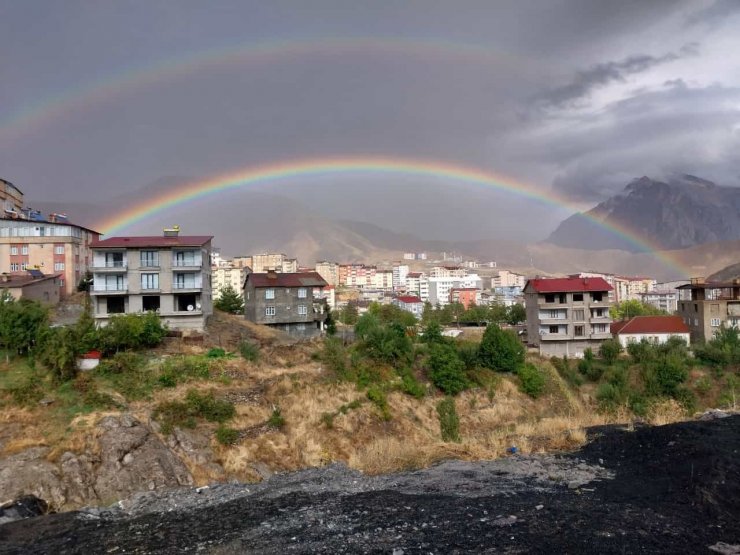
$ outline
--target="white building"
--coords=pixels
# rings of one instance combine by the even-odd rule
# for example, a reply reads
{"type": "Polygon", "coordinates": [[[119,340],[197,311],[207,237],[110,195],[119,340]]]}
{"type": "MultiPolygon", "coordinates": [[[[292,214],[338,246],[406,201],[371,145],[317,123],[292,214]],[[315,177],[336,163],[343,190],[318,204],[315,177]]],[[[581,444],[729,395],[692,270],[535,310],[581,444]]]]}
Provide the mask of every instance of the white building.
{"type": "Polygon", "coordinates": [[[669,315],[675,313],[678,309],[678,292],[675,290],[657,290],[649,292],[641,293],[638,296],[639,300],[644,303],[652,306],[660,310],[666,311],[669,315]]]}
{"type": "Polygon", "coordinates": [[[412,314],[419,319],[421,318],[423,313],[424,303],[418,296],[411,296],[408,295],[404,296],[400,296],[396,297],[392,300],[392,304],[412,314]]]}
{"type": "Polygon", "coordinates": [[[429,299],[429,282],[427,277],[423,273],[409,272],[406,277],[406,292],[418,296],[423,302],[427,302],[429,299]]]}
{"type": "Polygon", "coordinates": [[[499,270],[498,275],[492,279],[492,289],[504,287],[506,288],[513,287],[518,287],[522,290],[527,282],[525,276],[506,270],[499,270]]]}
{"type": "Polygon", "coordinates": [[[428,279],[429,285],[429,302],[436,306],[444,306],[449,304],[450,294],[451,289],[460,289],[469,288],[482,289],[482,279],[476,274],[469,274],[463,277],[431,277],[428,279]]]}
{"type": "Polygon", "coordinates": [[[229,286],[240,295],[242,295],[242,290],[247,271],[246,268],[242,268],[230,266],[212,266],[211,270],[212,274],[212,278],[213,300],[219,299],[223,290],[229,286]]]}
{"type": "Polygon", "coordinates": [[[335,262],[323,261],[316,262],[315,270],[328,284],[335,287],[339,285],[339,264],[335,262]]]}
{"type": "Polygon", "coordinates": [[[404,264],[393,265],[392,274],[392,284],[394,289],[399,289],[405,287],[406,283],[406,278],[410,270],[408,265],[404,264]]]}
{"type": "Polygon", "coordinates": [[[638,343],[644,340],[656,344],[662,344],[672,337],[678,337],[684,340],[688,346],[690,339],[690,330],[680,316],[637,316],[627,320],[613,322],[610,327],[612,335],[616,337],[624,348],[633,343],[638,343]]]}

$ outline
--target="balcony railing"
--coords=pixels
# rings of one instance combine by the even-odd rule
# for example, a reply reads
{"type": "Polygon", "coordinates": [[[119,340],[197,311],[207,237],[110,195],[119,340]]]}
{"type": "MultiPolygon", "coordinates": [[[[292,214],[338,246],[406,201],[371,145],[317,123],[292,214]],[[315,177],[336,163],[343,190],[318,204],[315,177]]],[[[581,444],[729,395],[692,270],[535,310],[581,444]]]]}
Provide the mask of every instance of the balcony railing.
{"type": "Polygon", "coordinates": [[[100,269],[123,269],[127,268],[127,260],[93,260],[93,268],[100,269]]]}
{"type": "Polygon", "coordinates": [[[202,267],[202,260],[198,259],[189,259],[179,260],[175,259],[173,262],[173,267],[181,268],[182,267],[202,267]]]}
{"type": "Polygon", "coordinates": [[[93,285],[92,292],[114,292],[121,293],[127,291],[127,285],[93,285]]]}
{"type": "Polygon", "coordinates": [[[203,288],[201,283],[191,282],[186,282],[182,283],[174,282],[173,285],[173,289],[199,289],[203,288]]]}

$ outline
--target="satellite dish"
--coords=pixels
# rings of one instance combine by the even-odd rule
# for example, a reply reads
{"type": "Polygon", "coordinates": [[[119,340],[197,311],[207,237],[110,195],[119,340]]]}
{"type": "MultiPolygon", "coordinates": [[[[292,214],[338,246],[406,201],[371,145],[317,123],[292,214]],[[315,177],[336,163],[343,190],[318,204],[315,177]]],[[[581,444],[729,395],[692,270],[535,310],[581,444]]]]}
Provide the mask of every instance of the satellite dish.
{"type": "Polygon", "coordinates": [[[196,309],[200,310],[201,308],[201,303],[196,303],[196,309]]]}
{"type": "Polygon", "coordinates": [[[187,311],[192,311],[194,310],[194,306],[192,305],[188,305],[187,307],[187,311]]]}

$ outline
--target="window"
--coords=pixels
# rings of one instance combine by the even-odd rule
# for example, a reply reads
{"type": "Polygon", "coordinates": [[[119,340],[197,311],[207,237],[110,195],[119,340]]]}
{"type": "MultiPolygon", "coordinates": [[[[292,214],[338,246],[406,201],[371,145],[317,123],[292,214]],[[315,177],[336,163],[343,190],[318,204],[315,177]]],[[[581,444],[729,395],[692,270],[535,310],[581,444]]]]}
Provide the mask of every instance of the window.
{"type": "Polygon", "coordinates": [[[697,327],[698,327],[699,323],[698,319],[694,319],[694,326],[697,327]]]}
{"type": "Polygon", "coordinates": [[[112,268],[120,268],[124,267],[124,252],[106,252],[105,255],[105,267],[112,268]]]}
{"type": "Polygon", "coordinates": [[[146,290],[159,289],[159,274],[155,273],[142,273],[141,276],[141,289],[146,290]]]}
{"type": "Polygon", "coordinates": [[[107,314],[119,314],[125,312],[125,301],[124,297],[109,297],[106,302],[107,314]]]}
{"type": "Polygon", "coordinates": [[[606,333],[607,331],[607,325],[605,324],[594,324],[593,327],[593,333],[606,333]]]}
{"type": "Polygon", "coordinates": [[[273,306],[267,306],[265,309],[265,316],[275,316],[276,314],[276,308],[273,306]]]}
{"type": "Polygon", "coordinates": [[[11,255],[18,255],[18,247],[14,246],[12,246],[11,249],[11,255]]]}
{"type": "Polygon", "coordinates": [[[574,293],[573,296],[573,301],[576,302],[582,302],[583,300],[583,293],[574,293]]]}
{"type": "Polygon", "coordinates": [[[583,325],[575,325],[574,328],[574,332],[576,337],[581,337],[585,335],[585,330],[583,325]]]}
{"type": "Polygon", "coordinates": [[[559,294],[559,303],[562,304],[566,304],[567,302],[567,294],[563,293],[559,294]]]}
{"type": "Polygon", "coordinates": [[[17,263],[12,263],[11,262],[10,267],[11,272],[15,272],[19,271],[20,267],[21,266],[17,263]]]}
{"type": "Polygon", "coordinates": [[[275,297],[275,290],[271,288],[265,290],[265,299],[274,299],[275,297]]]}
{"type": "Polygon", "coordinates": [[[605,316],[605,310],[601,308],[596,308],[598,309],[594,309],[593,313],[593,317],[597,318],[601,318],[605,316]]]}
{"type": "Polygon", "coordinates": [[[559,327],[556,325],[550,325],[549,328],[549,333],[551,334],[555,334],[559,333],[559,327]]]}
{"type": "Polygon", "coordinates": [[[298,314],[301,315],[307,315],[307,306],[305,305],[299,305],[298,308],[298,314]]]}
{"type": "Polygon", "coordinates": [[[710,326],[713,327],[719,327],[721,324],[721,319],[719,318],[711,318],[710,321],[710,326]]]}
{"type": "Polygon", "coordinates": [[[546,294],[545,297],[545,302],[548,303],[554,303],[555,301],[555,295],[553,294],[546,294]]]}
{"type": "Polygon", "coordinates": [[[198,251],[179,251],[175,253],[174,266],[201,266],[200,261],[198,258],[198,251]]]}
{"type": "Polygon", "coordinates": [[[298,291],[298,298],[306,298],[307,296],[307,289],[305,288],[299,288],[298,291]]]}
{"type": "Polygon", "coordinates": [[[160,296],[142,296],[142,305],[143,311],[160,311],[160,296]]]}
{"type": "Polygon", "coordinates": [[[28,247],[29,246],[25,245],[21,247],[21,254],[24,255],[28,255],[28,247]]]}
{"type": "Polygon", "coordinates": [[[584,309],[574,309],[573,312],[573,319],[577,321],[584,321],[585,319],[585,313],[584,309]]]}
{"type": "Polygon", "coordinates": [[[60,255],[64,254],[64,249],[65,249],[64,245],[56,245],[54,249],[54,253],[58,255],[60,255]]]}
{"type": "Polygon", "coordinates": [[[65,263],[56,262],[55,264],[54,262],[54,270],[57,271],[64,271],[65,269],[65,263]]]}
{"type": "Polygon", "coordinates": [[[29,265],[28,262],[22,262],[21,265],[21,270],[25,270],[27,269],[29,265]]]}
{"type": "Polygon", "coordinates": [[[591,293],[591,298],[593,302],[602,302],[603,298],[603,293],[601,292],[595,292],[591,293]]]}
{"type": "Polygon", "coordinates": [[[159,265],[158,255],[159,255],[158,251],[140,251],[140,263],[141,267],[158,267],[159,265]]]}

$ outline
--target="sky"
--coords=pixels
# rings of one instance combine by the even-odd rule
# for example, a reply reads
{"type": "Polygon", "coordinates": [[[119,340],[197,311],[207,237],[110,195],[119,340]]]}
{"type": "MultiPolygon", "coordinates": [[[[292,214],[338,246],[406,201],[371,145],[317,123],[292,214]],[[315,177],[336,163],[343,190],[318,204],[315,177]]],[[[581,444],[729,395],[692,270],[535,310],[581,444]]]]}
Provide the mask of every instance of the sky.
{"type": "MultiPolygon", "coordinates": [[[[369,221],[393,230],[421,234],[434,239],[478,239],[497,235],[532,240],[544,237],[574,209],[585,209],[621,191],[631,179],[644,175],[660,179],[687,172],[727,186],[740,186],[740,2],[733,0],[553,0],[359,1],[337,0],[254,1],[0,0],[3,41],[0,57],[0,176],[18,185],[30,199],[111,206],[137,195],[142,198],[164,184],[204,179],[264,164],[323,157],[373,156],[443,161],[495,173],[569,200],[571,207],[560,209],[510,194],[457,183],[409,177],[351,175],[282,182],[253,188],[289,197],[328,217],[369,221]]],[[[225,199],[215,195],[199,202],[198,213],[214,215],[225,199]]],[[[151,220],[143,224],[159,230],[162,222],[151,220]]]]}

